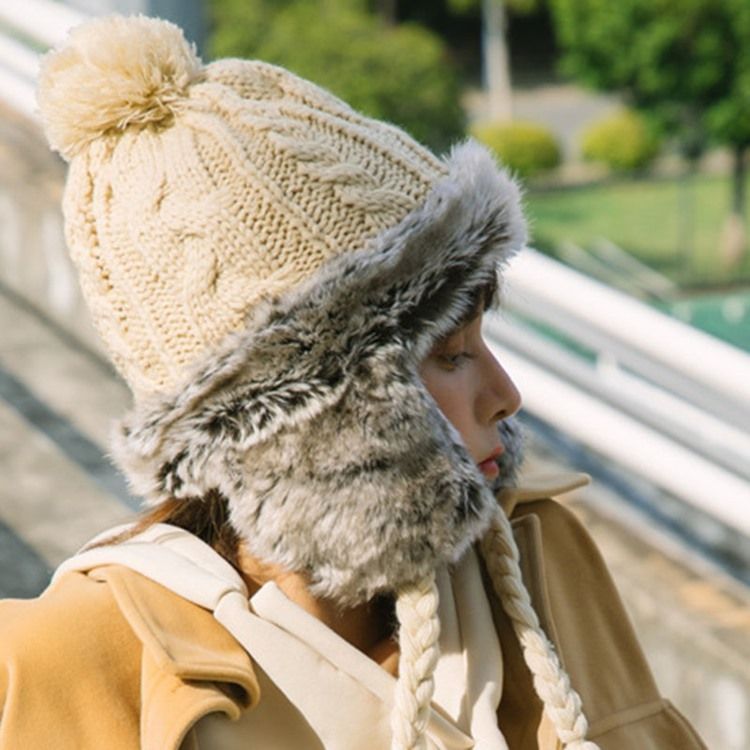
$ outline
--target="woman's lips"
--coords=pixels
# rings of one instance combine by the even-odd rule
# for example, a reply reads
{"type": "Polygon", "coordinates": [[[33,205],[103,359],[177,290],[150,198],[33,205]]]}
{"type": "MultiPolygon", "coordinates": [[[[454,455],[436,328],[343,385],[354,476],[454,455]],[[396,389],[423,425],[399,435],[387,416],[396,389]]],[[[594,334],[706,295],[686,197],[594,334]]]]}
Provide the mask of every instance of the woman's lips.
{"type": "Polygon", "coordinates": [[[504,449],[501,445],[492,452],[490,456],[478,464],[478,467],[485,477],[489,479],[495,479],[499,474],[499,467],[496,460],[503,454],[504,449]]]}
{"type": "Polygon", "coordinates": [[[497,462],[493,460],[489,459],[479,464],[478,467],[484,476],[489,479],[494,479],[498,477],[499,473],[499,468],[497,462]]]}

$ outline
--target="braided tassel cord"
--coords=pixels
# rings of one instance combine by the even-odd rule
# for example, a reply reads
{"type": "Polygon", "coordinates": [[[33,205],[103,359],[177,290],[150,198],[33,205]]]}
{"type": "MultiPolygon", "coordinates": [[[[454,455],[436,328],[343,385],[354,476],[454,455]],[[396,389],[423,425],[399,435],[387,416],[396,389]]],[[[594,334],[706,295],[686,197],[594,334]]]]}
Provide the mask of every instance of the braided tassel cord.
{"type": "Polygon", "coordinates": [[[438,611],[439,598],[434,574],[420,582],[398,593],[396,600],[396,614],[399,625],[399,644],[400,648],[399,675],[395,690],[391,719],[392,739],[391,750],[424,750],[426,746],[425,732],[434,688],[434,673],[439,655],[438,641],[440,630],[438,611]]]}
{"type": "Polygon", "coordinates": [[[585,739],[589,724],[583,712],[580,697],[570,684],[569,678],[562,666],[552,644],[544,632],[530,600],[530,596],[522,579],[519,562],[520,556],[509,521],[504,512],[498,511],[489,530],[481,542],[482,551],[493,585],[502,605],[512,622],[514,630],[521,644],[525,660],[532,674],[535,690],[543,702],[545,710],[555,727],[556,731],[566,750],[600,750],[596,744],[585,739]]]}

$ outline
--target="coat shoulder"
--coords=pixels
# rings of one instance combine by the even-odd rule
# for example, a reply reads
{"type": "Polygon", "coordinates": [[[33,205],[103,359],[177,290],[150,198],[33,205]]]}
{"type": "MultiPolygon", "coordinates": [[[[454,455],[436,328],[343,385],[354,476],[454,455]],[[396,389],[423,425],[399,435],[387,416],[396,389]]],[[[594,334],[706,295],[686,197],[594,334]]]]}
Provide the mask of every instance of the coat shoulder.
{"type": "MultiPolygon", "coordinates": [[[[36,655],[47,661],[55,656],[60,645],[73,646],[94,632],[100,637],[103,630],[127,629],[127,624],[121,614],[110,588],[102,582],[80,573],[72,572],[62,576],[45,590],[39,597],[32,599],[8,599],[0,601],[0,629],[4,636],[0,643],[0,652],[5,656],[8,652],[17,653],[19,648],[24,655],[30,658],[36,655]]],[[[86,647],[88,653],[95,654],[94,643],[88,640],[86,647]]]]}
{"type": "Polygon", "coordinates": [[[117,719],[120,731],[118,735],[126,743],[115,747],[138,747],[137,717],[139,708],[140,643],[122,615],[109,586],[79,573],[70,573],[63,576],[35,600],[0,600],[0,750],[13,747],[36,747],[77,748],[89,746],[86,738],[109,736],[106,727],[117,719]],[[87,716],[87,722],[71,723],[70,716],[87,716]]]}

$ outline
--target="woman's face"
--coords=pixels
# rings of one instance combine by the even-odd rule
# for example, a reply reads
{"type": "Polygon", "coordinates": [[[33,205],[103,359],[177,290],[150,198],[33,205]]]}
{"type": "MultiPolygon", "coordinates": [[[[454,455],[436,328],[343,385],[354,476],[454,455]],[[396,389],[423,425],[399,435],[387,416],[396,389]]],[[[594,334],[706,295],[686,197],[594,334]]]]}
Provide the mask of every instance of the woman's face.
{"type": "Polygon", "coordinates": [[[422,363],[419,374],[444,415],[460,433],[466,447],[481,471],[488,480],[496,479],[498,472],[496,460],[503,451],[497,429],[497,422],[514,414],[520,407],[521,397],[513,382],[491,353],[483,339],[481,329],[483,316],[481,312],[472,319],[436,345],[422,363]]]}

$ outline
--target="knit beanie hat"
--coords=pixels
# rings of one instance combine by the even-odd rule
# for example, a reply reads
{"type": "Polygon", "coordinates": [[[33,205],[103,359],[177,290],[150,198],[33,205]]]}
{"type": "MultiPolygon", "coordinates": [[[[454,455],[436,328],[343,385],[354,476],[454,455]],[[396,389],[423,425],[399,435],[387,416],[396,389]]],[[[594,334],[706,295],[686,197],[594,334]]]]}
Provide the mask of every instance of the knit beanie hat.
{"type": "MultiPolygon", "coordinates": [[[[420,380],[417,367],[433,346],[473,309],[479,292],[495,282],[499,268],[525,243],[525,229],[517,188],[483,147],[468,141],[440,160],[394,126],[362,116],[329,93],[279,67],[256,61],[222,60],[203,65],[176,25],[145,17],[107,17],[77,27],[63,47],[44,58],[39,83],[39,104],[50,144],[70,162],[64,200],[66,237],[92,317],[115,364],[134,392],[134,407],[117,428],[112,451],[134,489],[151,503],[221,493],[227,500],[232,525],[252,555],[308,576],[312,592],[350,607],[385,592],[395,593],[401,653],[394,707],[393,748],[422,747],[438,647],[436,567],[454,562],[481,536],[494,585],[515,626],[546,708],[568,748],[590,747],[580,703],[537,620],[522,580],[510,525],[460,439],[420,380]]],[[[510,422],[503,424],[506,477],[512,477],[518,433],[510,422]]]]}

